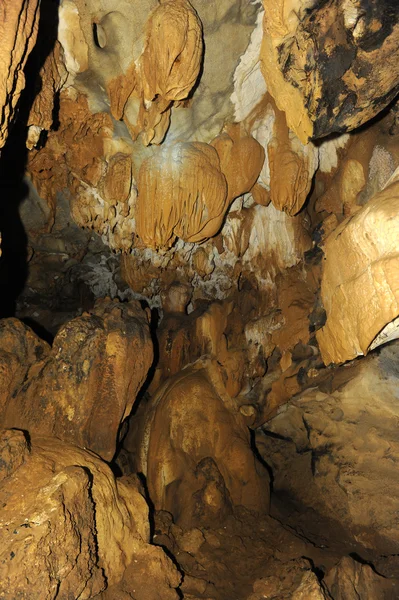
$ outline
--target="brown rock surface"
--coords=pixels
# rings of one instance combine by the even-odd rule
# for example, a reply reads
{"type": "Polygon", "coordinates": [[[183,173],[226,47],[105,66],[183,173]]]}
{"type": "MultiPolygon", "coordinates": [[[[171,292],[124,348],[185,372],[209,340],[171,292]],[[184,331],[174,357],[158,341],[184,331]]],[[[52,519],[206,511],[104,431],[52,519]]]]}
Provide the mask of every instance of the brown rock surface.
{"type": "Polygon", "coordinates": [[[158,7],[152,12],[148,19],[146,35],[146,43],[141,58],[141,69],[144,105],[148,115],[143,123],[145,131],[144,144],[162,142],[168,128],[170,119],[170,107],[173,102],[181,101],[187,98],[199,75],[203,53],[202,24],[196,12],[188,0],[162,0],[158,7]]]}
{"type": "MultiPolygon", "coordinates": [[[[1,540],[0,593],[4,599],[27,598],[40,600],[58,598],[91,598],[106,588],[120,582],[126,568],[134,570],[135,561],[147,559],[163,571],[163,583],[166,595],[171,586],[178,586],[179,578],[175,569],[160,549],[149,546],[148,508],[135,480],[121,479],[116,481],[109,467],[93,454],[52,438],[32,438],[32,446],[20,430],[4,430],[1,435],[0,450],[1,454],[0,493],[2,508],[0,519],[1,540]]],[[[144,600],[148,596],[138,591],[136,597],[144,600]]]]}
{"type": "Polygon", "coordinates": [[[395,578],[399,572],[398,556],[399,538],[396,517],[399,497],[396,463],[399,450],[395,428],[391,424],[397,420],[398,360],[399,345],[395,342],[351,366],[340,367],[321,385],[315,381],[312,388],[298,396],[280,409],[277,416],[263,427],[267,435],[269,431],[272,437],[258,437],[258,447],[274,472],[274,492],[283,504],[277,504],[280,518],[298,531],[307,531],[306,536],[315,543],[338,547],[343,554],[352,552],[364,559],[372,561],[378,573],[395,578]]]}
{"type": "Polygon", "coordinates": [[[226,180],[220,169],[219,159],[216,150],[206,143],[177,143],[171,146],[167,146],[157,151],[141,165],[138,182],[137,233],[146,246],[153,248],[171,247],[177,236],[188,242],[200,242],[216,234],[221,226],[224,215],[228,206],[226,180]]]}
{"type": "Polygon", "coordinates": [[[226,127],[224,132],[212,141],[212,146],[216,147],[220,160],[220,167],[222,172],[226,178],[228,190],[228,200],[231,201],[236,198],[251,190],[258,178],[264,162],[265,154],[261,145],[251,136],[245,133],[239,125],[231,125],[226,127]]]}
{"type": "Polygon", "coordinates": [[[4,416],[10,398],[14,396],[25,380],[27,373],[31,366],[48,355],[50,348],[48,344],[42,340],[38,338],[30,328],[17,319],[0,319],[0,423],[3,424],[4,416]]]}
{"type": "Polygon", "coordinates": [[[2,41],[0,56],[0,104],[1,108],[0,127],[0,149],[6,142],[8,131],[8,127],[13,117],[16,106],[25,85],[24,67],[31,51],[35,44],[38,30],[39,12],[39,0],[4,0],[0,9],[0,37],[2,41]]]}
{"type": "Polygon", "coordinates": [[[251,449],[249,432],[238,408],[226,390],[226,377],[237,376],[237,364],[228,366],[223,374],[215,360],[201,359],[170,379],[150,400],[147,406],[141,405],[138,416],[130,420],[130,429],[125,444],[133,470],[145,473],[149,494],[156,510],[166,510],[172,513],[177,522],[187,524],[217,522],[228,513],[231,504],[262,512],[267,511],[269,499],[268,476],[262,465],[257,460],[251,449]]]}
{"type": "Polygon", "coordinates": [[[266,598],[282,600],[326,600],[330,597],[327,596],[316,575],[310,568],[309,563],[303,559],[301,560],[294,560],[284,564],[276,565],[278,574],[263,578],[255,582],[253,587],[254,591],[246,600],[262,600],[266,598]]]}
{"type": "Polygon", "coordinates": [[[324,327],[316,334],[325,364],[334,363],[341,363],[367,353],[370,349],[398,336],[395,321],[399,315],[399,258],[398,254],[399,224],[398,216],[399,204],[399,182],[393,182],[371,200],[353,216],[348,218],[337,227],[327,239],[324,246],[325,258],[321,289],[322,301],[327,314],[327,321],[324,327]]]}
{"type": "Polygon", "coordinates": [[[270,172],[270,198],[277,210],[283,210],[292,216],[298,213],[302,208],[307,198],[311,187],[313,176],[318,166],[318,155],[316,149],[311,143],[303,145],[295,134],[288,128],[284,112],[274,106],[275,118],[273,130],[273,136],[267,147],[270,172]]]}
{"type": "Polygon", "coordinates": [[[371,2],[367,0],[328,2],[321,6],[308,0],[277,0],[264,0],[265,16],[261,57],[262,69],[269,90],[280,109],[286,112],[288,125],[304,143],[311,137],[319,138],[330,133],[352,130],[372,118],[386,106],[397,94],[399,82],[397,59],[398,38],[399,34],[398,7],[395,1],[371,2]]]}
{"type": "Polygon", "coordinates": [[[395,586],[390,581],[385,579],[375,572],[370,565],[364,564],[356,561],[348,556],[342,558],[336,566],[328,572],[325,578],[325,584],[334,600],[345,600],[349,598],[356,597],[363,599],[374,598],[392,598],[395,593],[395,586]]]}
{"type": "Polygon", "coordinates": [[[66,81],[67,75],[62,46],[56,39],[54,47],[45,60],[39,74],[39,91],[36,96],[30,111],[27,124],[29,127],[27,145],[30,150],[38,143],[41,131],[44,130],[49,131],[53,124],[53,119],[55,111],[55,103],[57,95],[66,81]]]}
{"type": "MultiPolygon", "coordinates": [[[[119,427],[123,420],[129,415],[137,395],[145,379],[153,357],[152,344],[145,315],[135,302],[122,304],[118,302],[106,300],[97,302],[91,314],[74,319],[62,327],[56,336],[52,347],[34,361],[24,379],[9,397],[3,419],[3,427],[14,427],[27,430],[32,434],[52,435],[81,447],[89,448],[107,460],[111,460],[115,452],[119,427]]],[[[27,340],[32,335],[28,329],[27,340]]],[[[25,356],[20,352],[20,357],[23,361],[25,356]]]]}

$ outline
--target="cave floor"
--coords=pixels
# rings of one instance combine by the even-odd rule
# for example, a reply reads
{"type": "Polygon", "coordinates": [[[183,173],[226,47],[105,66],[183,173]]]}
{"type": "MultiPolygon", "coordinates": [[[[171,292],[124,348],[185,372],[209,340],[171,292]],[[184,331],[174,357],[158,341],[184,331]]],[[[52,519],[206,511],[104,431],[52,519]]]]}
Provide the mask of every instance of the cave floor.
{"type": "Polygon", "coordinates": [[[279,521],[269,516],[261,518],[255,516],[245,509],[239,509],[220,526],[212,529],[199,529],[183,530],[172,523],[169,513],[161,512],[156,515],[155,522],[154,543],[161,545],[174,557],[184,575],[182,590],[184,598],[211,598],[217,600],[255,600],[268,597],[290,598],[302,576],[306,573],[311,574],[315,582],[340,559],[336,553],[326,548],[319,548],[285,528],[279,521]],[[280,595],[266,595],[268,587],[272,590],[280,590],[280,595]]]}

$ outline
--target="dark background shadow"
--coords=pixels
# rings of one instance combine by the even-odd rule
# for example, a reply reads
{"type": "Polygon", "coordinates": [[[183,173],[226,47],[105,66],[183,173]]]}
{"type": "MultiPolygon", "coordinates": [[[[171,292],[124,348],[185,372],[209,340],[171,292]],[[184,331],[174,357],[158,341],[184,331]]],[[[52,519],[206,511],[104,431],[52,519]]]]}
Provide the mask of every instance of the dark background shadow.
{"type": "MultiPolygon", "coordinates": [[[[0,318],[14,316],[16,308],[16,300],[23,290],[28,276],[27,252],[28,238],[19,214],[19,207],[28,194],[28,187],[24,179],[28,153],[26,146],[28,116],[34,100],[41,88],[41,82],[39,74],[41,68],[54,46],[57,36],[59,0],[42,0],[37,41],[29,57],[25,67],[26,85],[23,91],[15,113],[13,123],[10,124],[7,142],[1,150],[0,165],[0,229],[2,237],[0,265],[0,318]]],[[[58,116],[53,114],[55,123],[58,121],[58,116]]],[[[56,101],[55,107],[59,106],[56,101]]]]}

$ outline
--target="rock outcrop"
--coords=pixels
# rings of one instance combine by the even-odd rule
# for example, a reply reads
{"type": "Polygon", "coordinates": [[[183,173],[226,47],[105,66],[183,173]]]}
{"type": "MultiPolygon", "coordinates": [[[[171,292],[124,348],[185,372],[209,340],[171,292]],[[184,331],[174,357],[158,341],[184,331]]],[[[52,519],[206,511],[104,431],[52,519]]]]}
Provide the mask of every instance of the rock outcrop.
{"type": "Polygon", "coordinates": [[[9,126],[13,118],[16,106],[19,100],[21,93],[25,86],[25,79],[24,68],[31,52],[36,42],[40,12],[40,0],[5,0],[0,9],[0,34],[2,41],[0,56],[1,71],[0,76],[0,105],[1,109],[0,126],[0,148],[5,144],[8,134],[9,126]]]}
{"type": "Polygon", "coordinates": [[[285,112],[290,129],[305,143],[311,138],[319,138],[334,132],[350,131],[374,117],[394,99],[399,89],[399,76],[396,51],[399,35],[399,10],[395,1],[342,0],[321,5],[311,0],[298,0],[284,1],[264,0],[265,15],[261,57],[262,69],[268,88],[279,108],[285,112]]]}
{"type": "Polygon", "coordinates": [[[230,512],[232,506],[242,506],[262,513],[267,510],[269,499],[268,473],[257,460],[250,446],[250,436],[244,419],[227,390],[236,387],[237,372],[240,368],[238,357],[231,356],[223,371],[214,360],[202,359],[170,378],[150,400],[146,406],[142,404],[136,417],[130,420],[130,427],[125,446],[132,471],[143,473],[146,477],[149,494],[156,509],[171,512],[177,522],[186,526],[197,523],[217,523],[230,512]]]}
{"type": "Polygon", "coordinates": [[[23,429],[34,435],[54,436],[83,448],[87,448],[95,452],[107,461],[111,460],[115,452],[119,428],[124,419],[129,415],[137,395],[145,379],[153,357],[153,352],[146,315],[135,302],[122,304],[118,302],[106,300],[97,302],[91,314],[76,318],[63,326],[55,337],[52,348],[38,340],[29,329],[11,320],[1,322],[2,343],[14,342],[9,348],[4,367],[14,364],[9,356],[11,350],[14,360],[24,364],[24,374],[16,367],[3,376],[2,402],[3,407],[2,427],[23,429]]]}
{"type": "Polygon", "coordinates": [[[306,529],[308,538],[315,543],[338,547],[346,554],[352,553],[372,562],[378,573],[395,578],[399,572],[397,557],[399,538],[396,518],[399,493],[397,489],[396,462],[399,449],[392,423],[397,419],[398,358],[399,346],[396,342],[382,348],[376,353],[350,366],[341,367],[317,386],[317,379],[313,387],[281,407],[277,416],[264,426],[266,437],[258,437],[259,448],[273,470],[274,476],[273,488],[278,498],[285,502],[279,517],[298,530],[306,529]],[[328,530],[328,542],[325,534],[328,530]]]}
{"type": "MultiPolygon", "coordinates": [[[[127,478],[116,480],[109,467],[94,454],[52,438],[29,438],[20,430],[3,430],[0,437],[0,495],[2,507],[0,522],[1,539],[0,594],[2,598],[11,600],[17,597],[35,600],[62,598],[92,598],[106,588],[120,582],[126,570],[143,560],[154,563],[162,573],[162,582],[158,580],[160,595],[164,589],[165,597],[176,598],[176,594],[168,596],[172,588],[178,586],[180,578],[175,568],[161,549],[149,545],[150,535],[147,504],[143,497],[137,480],[127,478]]],[[[135,597],[145,599],[145,583],[143,579],[135,597]]]]}
{"type": "Polygon", "coordinates": [[[145,245],[154,248],[171,247],[177,236],[188,242],[200,242],[215,235],[220,228],[227,208],[227,186],[225,178],[221,171],[218,153],[211,146],[201,143],[180,143],[172,146],[166,146],[156,152],[141,165],[138,181],[137,232],[145,245]]]}
{"type": "Polygon", "coordinates": [[[327,315],[326,325],[316,334],[325,364],[334,363],[341,363],[366,353],[379,345],[399,336],[398,324],[399,310],[399,221],[398,217],[399,201],[399,183],[395,181],[378,194],[354,215],[346,219],[329,235],[324,247],[325,257],[321,290],[321,296],[327,315]]]}
{"type": "Polygon", "coordinates": [[[310,600],[397,599],[399,586],[397,435],[399,296],[399,197],[398,6],[394,0],[213,0],[42,0],[38,40],[32,53],[40,14],[36,0],[6,0],[0,10],[3,73],[0,79],[0,149],[12,120],[19,115],[15,137],[2,149],[0,227],[3,243],[0,271],[4,309],[0,325],[0,597],[9,599],[186,600],[277,599],[310,600]],[[18,106],[26,76],[28,90],[18,106]]]}

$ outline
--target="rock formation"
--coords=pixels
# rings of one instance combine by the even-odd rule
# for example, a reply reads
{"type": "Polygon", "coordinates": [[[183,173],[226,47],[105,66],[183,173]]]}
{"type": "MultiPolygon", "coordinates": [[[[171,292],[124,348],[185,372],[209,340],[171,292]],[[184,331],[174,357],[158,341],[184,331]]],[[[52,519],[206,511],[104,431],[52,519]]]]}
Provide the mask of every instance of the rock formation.
{"type": "Polygon", "coordinates": [[[353,216],[348,218],[330,234],[325,244],[325,258],[321,291],[323,303],[327,314],[327,322],[317,335],[323,358],[326,364],[333,362],[345,362],[399,336],[397,322],[399,315],[399,259],[398,252],[399,224],[397,216],[399,184],[395,182],[378,194],[353,216]]]}
{"type": "Polygon", "coordinates": [[[54,340],[52,348],[38,340],[29,329],[11,320],[2,322],[2,344],[7,345],[11,342],[12,354],[7,352],[8,373],[3,376],[1,395],[3,407],[2,427],[23,429],[37,435],[52,435],[70,443],[92,450],[109,462],[115,453],[119,426],[130,413],[137,395],[145,379],[153,357],[151,341],[145,315],[135,303],[123,304],[106,300],[97,303],[91,314],[72,320],[60,329],[54,340]],[[25,365],[24,373],[19,373],[18,367],[11,368],[13,358],[25,365]]]}
{"type": "Polygon", "coordinates": [[[148,508],[137,481],[130,479],[116,481],[109,467],[95,455],[52,438],[34,438],[30,441],[21,430],[4,430],[1,435],[1,451],[0,494],[2,505],[0,524],[2,542],[1,547],[0,590],[3,598],[28,597],[39,600],[45,598],[92,598],[108,586],[120,582],[127,567],[142,557],[162,563],[165,594],[173,587],[177,587],[180,578],[172,564],[159,548],[149,546],[148,508]]]}
{"type": "MultiPolygon", "coordinates": [[[[275,473],[274,488],[277,494],[289,498],[297,515],[299,527],[306,527],[310,539],[317,544],[325,543],[324,532],[329,528],[327,523],[333,521],[336,541],[365,560],[373,554],[373,563],[378,573],[390,577],[396,576],[398,567],[396,555],[399,541],[396,523],[397,499],[395,467],[397,441],[389,423],[396,419],[398,343],[381,348],[379,352],[349,367],[340,367],[325,383],[300,395],[287,406],[281,408],[278,415],[263,427],[268,436],[261,438],[259,446],[275,473]]],[[[283,518],[291,521],[286,512],[283,518]]]]}
{"type": "Polygon", "coordinates": [[[398,58],[399,10],[394,0],[252,0],[248,2],[197,0],[40,0],[25,0],[5,1],[0,9],[1,50],[0,117],[0,286],[0,598],[97,600],[257,600],[262,598],[316,600],[396,600],[399,590],[396,452],[399,307],[398,251],[399,93],[398,58]]]}
{"type": "Polygon", "coordinates": [[[188,242],[200,242],[216,234],[220,228],[227,206],[227,188],[226,181],[221,171],[217,153],[211,146],[201,143],[167,145],[141,164],[138,181],[137,228],[138,234],[145,245],[154,248],[170,247],[177,236],[188,242]]]}
{"type": "Polygon", "coordinates": [[[238,356],[229,355],[225,368],[220,370],[215,360],[203,359],[186,368],[163,385],[150,401],[130,424],[130,431],[125,445],[131,457],[131,470],[145,474],[150,496],[157,510],[165,510],[173,514],[175,521],[183,525],[219,522],[231,505],[242,506],[260,512],[267,510],[269,500],[268,477],[262,465],[257,463],[250,446],[250,438],[244,419],[227,390],[236,388],[238,356]]]}
{"type": "Polygon", "coordinates": [[[263,72],[269,89],[279,108],[286,113],[289,127],[304,143],[310,138],[318,138],[334,132],[350,131],[367,121],[388,105],[398,92],[399,75],[395,59],[395,53],[399,32],[398,19],[399,13],[397,4],[389,0],[378,5],[372,2],[354,0],[334,2],[328,2],[322,7],[312,0],[276,1],[264,0],[265,16],[261,58],[263,72]]]}
{"type": "Polygon", "coordinates": [[[2,43],[1,57],[0,90],[0,104],[1,108],[0,129],[0,149],[5,143],[7,138],[8,130],[13,118],[15,109],[25,84],[24,68],[36,41],[40,13],[39,0],[6,0],[1,7],[0,18],[0,27],[2,43]]]}

